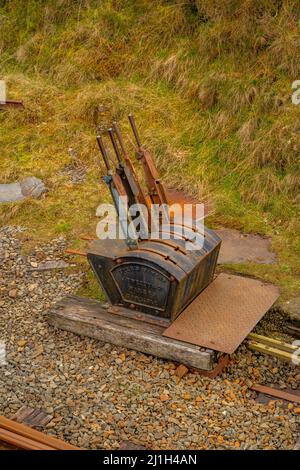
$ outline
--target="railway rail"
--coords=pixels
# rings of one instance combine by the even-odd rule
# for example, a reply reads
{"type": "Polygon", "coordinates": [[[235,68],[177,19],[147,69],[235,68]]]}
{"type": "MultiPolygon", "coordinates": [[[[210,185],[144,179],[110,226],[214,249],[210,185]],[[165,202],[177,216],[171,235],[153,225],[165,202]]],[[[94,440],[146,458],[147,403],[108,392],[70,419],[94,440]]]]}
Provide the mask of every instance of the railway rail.
{"type": "Polygon", "coordinates": [[[15,450],[19,449],[26,450],[81,450],[81,449],[51,436],[31,428],[25,425],[6,418],[4,416],[0,416],[0,450],[15,450]]]}

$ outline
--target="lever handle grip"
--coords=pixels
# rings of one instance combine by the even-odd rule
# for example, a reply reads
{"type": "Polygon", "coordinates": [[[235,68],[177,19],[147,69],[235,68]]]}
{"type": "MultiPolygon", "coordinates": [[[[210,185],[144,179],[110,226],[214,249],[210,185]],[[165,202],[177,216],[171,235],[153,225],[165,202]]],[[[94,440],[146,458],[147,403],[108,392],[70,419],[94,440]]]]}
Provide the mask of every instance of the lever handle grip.
{"type": "Polygon", "coordinates": [[[108,171],[112,171],[111,170],[109,162],[107,153],[102,139],[100,135],[97,135],[96,139],[101,153],[106,167],[108,171]]]}
{"type": "Polygon", "coordinates": [[[135,123],[135,121],[133,115],[130,113],[128,116],[129,121],[134,135],[136,141],[139,148],[141,147],[141,143],[137,130],[135,123]]]}

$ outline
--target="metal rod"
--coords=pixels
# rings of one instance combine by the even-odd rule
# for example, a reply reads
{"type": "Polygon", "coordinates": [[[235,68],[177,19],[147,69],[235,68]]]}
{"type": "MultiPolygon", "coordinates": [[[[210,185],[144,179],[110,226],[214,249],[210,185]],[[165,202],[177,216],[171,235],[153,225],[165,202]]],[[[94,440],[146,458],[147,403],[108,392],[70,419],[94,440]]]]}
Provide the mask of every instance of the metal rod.
{"type": "Polygon", "coordinates": [[[117,144],[112,128],[109,128],[108,131],[110,137],[115,153],[117,157],[117,159],[120,165],[123,166],[122,158],[121,157],[117,144]]]}
{"type": "Polygon", "coordinates": [[[106,167],[108,171],[112,171],[111,170],[109,162],[107,153],[102,139],[100,135],[97,135],[96,139],[101,153],[106,167]]]}
{"type": "Polygon", "coordinates": [[[70,254],[77,255],[85,257],[87,256],[87,253],[76,249],[67,249],[66,248],[65,253],[70,254]]]}
{"type": "Polygon", "coordinates": [[[259,393],[263,393],[264,394],[273,396],[273,397],[293,402],[300,404],[300,396],[297,394],[290,392],[286,392],[286,391],[267,386],[261,385],[254,385],[249,388],[259,393]]]}
{"type": "Polygon", "coordinates": [[[141,148],[141,143],[137,130],[134,118],[132,114],[130,113],[128,116],[129,121],[135,138],[137,143],[138,147],[141,148]]]}
{"type": "Polygon", "coordinates": [[[92,241],[95,240],[95,237],[94,237],[87,235],[83,235],[79,237],[80,239],[88,241],[92,241]]]}
{"type": "Polygon", "coordinates": [[[7,100],[3,102],[0,101],[0,109],[4,109],[8,107],[23,108],[24,110],[24,105],[22,101],[12,100],[7,100]]]}
{"type": "Polygon", "coordinates": [[[120,129],[117,123],[117,122],[114,121],[112,125],[114,131],[117,136],[124,158],[126,155],[126,151],[125,147],[121,133],[120,129]]]}

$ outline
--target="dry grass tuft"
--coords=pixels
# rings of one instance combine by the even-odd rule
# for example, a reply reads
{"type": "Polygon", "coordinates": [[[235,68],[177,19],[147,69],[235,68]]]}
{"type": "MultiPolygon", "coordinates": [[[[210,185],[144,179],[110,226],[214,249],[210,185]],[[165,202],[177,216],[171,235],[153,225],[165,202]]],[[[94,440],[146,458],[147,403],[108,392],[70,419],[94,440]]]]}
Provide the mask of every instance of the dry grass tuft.
{"type": "Polygon", "coordinates": [[[275,121],[268,131],[259,130],[256,137],[251,144],[252,150],[250,158],[254,167],[263,167],[267,165],[271,166],[276,169],[282,171],[286,171],[296,165],[295,154],[299,154],[300,150],[299,135],[300,126],[298,122],[293,119],[293,113],[284,120],[280,119],[275,121]]]}
{"type": "Polygon", "coordinates": [[[281,185],[278,179],[271,169],[266,168],[257,173],[253,176],[253,180],[251,186],[247,188],[246,185],[242,190],[242,196],[246,202],[247,201],[258,203],[265,207],[267,206],[275,195],[279,194],[281,190],[281,185]]]}

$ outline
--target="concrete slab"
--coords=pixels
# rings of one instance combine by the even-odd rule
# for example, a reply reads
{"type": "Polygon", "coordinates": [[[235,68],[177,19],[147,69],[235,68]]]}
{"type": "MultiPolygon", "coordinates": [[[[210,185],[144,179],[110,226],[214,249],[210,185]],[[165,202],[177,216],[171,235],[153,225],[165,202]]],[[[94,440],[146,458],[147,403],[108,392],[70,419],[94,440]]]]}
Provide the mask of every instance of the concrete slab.
{"type": "Polygon", "coordinates": [[[252,234],[244,234],[236,230],[223,228],[225,229],[216,230],[214,231],[218,234],[222,241],[221,248],[218,260],[218,264],[235,263],[246,263],[269,264],[274,264],[276,261],[276,254],[270,251],[271,247],[271,242],[269,238],[265,238],[261,236],[252,234]]]}

